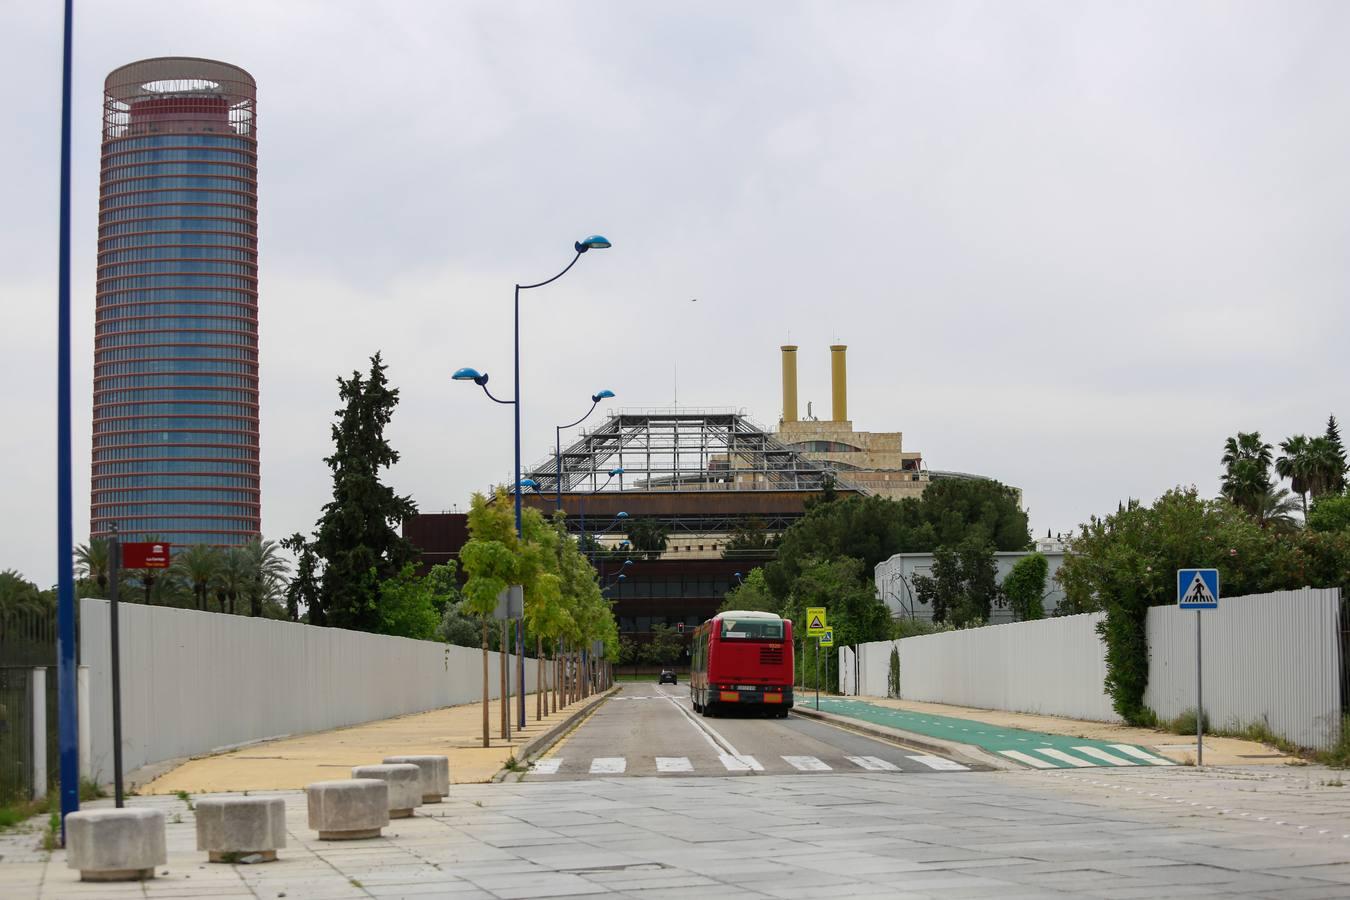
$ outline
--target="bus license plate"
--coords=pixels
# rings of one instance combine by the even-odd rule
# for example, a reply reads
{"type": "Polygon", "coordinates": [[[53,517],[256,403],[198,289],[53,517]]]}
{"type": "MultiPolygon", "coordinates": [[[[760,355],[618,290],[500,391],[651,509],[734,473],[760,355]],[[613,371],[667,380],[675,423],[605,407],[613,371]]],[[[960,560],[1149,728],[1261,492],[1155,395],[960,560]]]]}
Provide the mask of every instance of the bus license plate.
{"type": "Polygon", "coordinates": [[[750,685],[737,685],[735,690],[742,691],[755,691],[760,689],[756,686],[750,685]]]}

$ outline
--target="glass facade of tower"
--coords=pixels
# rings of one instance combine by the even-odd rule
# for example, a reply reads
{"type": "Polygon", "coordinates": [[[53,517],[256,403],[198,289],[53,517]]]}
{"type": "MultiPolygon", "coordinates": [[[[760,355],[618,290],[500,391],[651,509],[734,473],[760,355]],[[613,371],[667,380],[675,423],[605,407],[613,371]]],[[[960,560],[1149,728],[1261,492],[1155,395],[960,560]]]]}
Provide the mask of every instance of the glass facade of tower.
{"type": "Polygon", "coordinates": [[[91,537],[107,536],[114,524],[123,538],[150,537],[175,543],[240,544],[260,533],[258,400],[256,87],[251,75],[233,66],[199,58],[160,58],[133,63],[110,73],[105,85],[96,308],[91,513],[91,537]]]}

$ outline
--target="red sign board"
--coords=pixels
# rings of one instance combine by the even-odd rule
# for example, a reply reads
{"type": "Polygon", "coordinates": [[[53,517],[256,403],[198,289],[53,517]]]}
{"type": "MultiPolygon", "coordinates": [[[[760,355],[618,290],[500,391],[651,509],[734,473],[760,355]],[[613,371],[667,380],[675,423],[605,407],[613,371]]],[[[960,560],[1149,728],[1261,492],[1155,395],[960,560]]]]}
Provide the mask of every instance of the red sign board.
{"type": "Polygon", "coordinates": [[[171,546],[168,542],[130,542],[121,544],[122,554],[122,568],[130,569],[168,568],[171,560],[170,552],[171,546]]]}

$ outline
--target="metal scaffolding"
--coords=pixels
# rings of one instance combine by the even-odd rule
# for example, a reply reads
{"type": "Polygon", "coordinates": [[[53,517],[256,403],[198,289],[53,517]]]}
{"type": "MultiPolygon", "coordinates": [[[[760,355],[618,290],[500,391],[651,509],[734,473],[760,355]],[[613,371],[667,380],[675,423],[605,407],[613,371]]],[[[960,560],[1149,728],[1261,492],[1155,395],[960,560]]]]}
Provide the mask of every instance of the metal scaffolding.
{"type": "Polygon", "coordinates": [[[625,409],[610,415],[606,421],[562,449],[560,460],[550,457],[529,468],[525,476],[533,480],[542,495],[555,493],[560,479],[563,493],[595,493],[606,491],[686,492],[780,490],[808,491],[821,490],[831,483],[845,489],[866,493],[828,463],[812,460],[782,443],[737,409],[625,409]]]}

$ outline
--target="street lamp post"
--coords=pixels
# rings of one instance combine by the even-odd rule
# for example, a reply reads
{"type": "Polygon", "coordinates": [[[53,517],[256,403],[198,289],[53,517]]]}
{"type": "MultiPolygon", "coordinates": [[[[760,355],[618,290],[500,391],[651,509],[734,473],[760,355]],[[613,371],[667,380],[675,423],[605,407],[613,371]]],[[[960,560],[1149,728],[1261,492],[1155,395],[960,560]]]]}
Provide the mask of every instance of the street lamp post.
{"type": "MultiPolygon", "coordinates": [[[[560,436],[563,429],[573,427],[582,423],[593,413],[597,405],[603,399],[612,398],[616,395],[607,388],[592,395],[592,407],[579,419],[569,424],[556,426],[555,431],[556,486],[556,509],[562,509],[562,487],[561,454],[560,436]]],[[[621,469],[610,471],[610,480],[616,473],[622,473],[621,469]]]]}
{"type": "MultiPolygon", "coordinates": [[[[492,400],[514,406],[514,477],[513,482],[515,525],[518,538],[522,537],[521,448],[521,387],[520,364],[520,292],[545,286],[559,279],[571,269],[583,254],[592,249],[607,249],[613,244],[602,235],[592,235],[574,244],[575,256],[564,269],[549,279],[531,284],[516,284],[514,295],[514,399],[507,401],[493,397],[487,389],[488,375],[469,368],[458,369],[452,376],[454,380],[472,381],[481,386],[492,400]]],[[[523,639],[523,619],[518,623],[517,636],[518,677],[522,685],[524,680],[523,639]]],[[[518,727],[522,729],[527,725],[523,690],[518,703],[518,727]]]]}

